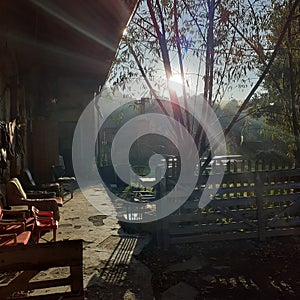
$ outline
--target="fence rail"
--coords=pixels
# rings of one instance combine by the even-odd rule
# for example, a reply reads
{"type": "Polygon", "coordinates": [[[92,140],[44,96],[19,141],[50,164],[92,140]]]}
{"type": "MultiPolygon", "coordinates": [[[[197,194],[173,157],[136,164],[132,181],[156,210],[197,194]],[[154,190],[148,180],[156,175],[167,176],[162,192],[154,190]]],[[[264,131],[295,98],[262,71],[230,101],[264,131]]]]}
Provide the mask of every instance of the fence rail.
{"type": "MultiPolygon", "coordinates": [[[[228,240],[250,238],[256,238],[263,240],[268,237],[300,234],[300,169],[288,169],[288,164],[283,164],[276,171],[274,163],[268,164],[264,163],[240,161],[240,164],[229,162],[227,166],[227,171],[220,185],[205,187],[209,175],[200,175],[197,187],[189,199],[174,213],[160,222],[160,242],[165,247],[175,243],[179,243],[220,240],[228,240]],[[213,189],[215,186],[219,189],[207,207],[200,209],[198,205],[203,189],[213,189]]],[[[171,186],[176,181],[171,172],[165,177],[171,186]]]]}

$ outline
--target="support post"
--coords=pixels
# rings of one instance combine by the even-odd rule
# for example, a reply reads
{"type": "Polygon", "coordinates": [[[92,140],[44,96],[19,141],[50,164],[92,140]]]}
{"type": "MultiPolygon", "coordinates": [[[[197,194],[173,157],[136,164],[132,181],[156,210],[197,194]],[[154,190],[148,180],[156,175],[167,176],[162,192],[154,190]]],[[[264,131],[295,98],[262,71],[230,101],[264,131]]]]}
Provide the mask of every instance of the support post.
{"type": "Polygon", "coordinates": [[[258,232],[258,238],[260,241],[264,241],[265,239],[265,223],[263,209],[263,182],[259,172],[256,172],[255,177],[255,184],[256,204],[257,208],[258,232]]]}

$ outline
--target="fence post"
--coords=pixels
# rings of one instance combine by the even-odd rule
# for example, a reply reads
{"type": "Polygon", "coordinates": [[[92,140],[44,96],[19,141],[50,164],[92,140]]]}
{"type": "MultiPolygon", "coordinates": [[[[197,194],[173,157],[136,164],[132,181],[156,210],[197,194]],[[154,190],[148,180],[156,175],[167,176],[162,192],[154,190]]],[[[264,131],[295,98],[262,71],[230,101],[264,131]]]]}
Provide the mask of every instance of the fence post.
{"type": "Polygon", "coordinates": [[[251,160],[248,160],[248,171],[247,169],[248,172],[252,172],[252,164],[251,160]]]}
{"type": "MultiPolygon", "coordinates": [[[[162,225],[161,220],[157,220],[156,225],[156,242],[158,246],[159,247],[161,248],[163,242],[162,239],[162,225]]],[[[156,200],[161,198],[162,193],[161,188],[161,181],[159,181],[156,185],[156,200]]],[[[158,166],[155,171],[156,172],[155,174],[156,180],[160,179],[161,177],[161,168],[158,166]]],[[[159,202],[156,207],[157,214],[161,208],[159,202]]]]}
{"type": "Polygon", "coordinates": [[[257,211],[258,229],[258,237],[260,241],[264,241],[265,239],[265,224],[263,210],[263,182],[259,172],[255,172],[255,187],[256,201],[257,211]]]}
{"type": "MultiPolygon", "coordinates": [[[[157,220],[157,224],[156,228],[157,228],[156,232],[156,236],[157,244],[160,248],[164,248],[165,250],[167,248],[169,244],[168,223],[167,217],[162,219],[157,220]]],[[[163,197],[166,193],[166,177],[161,177],[161,168],[157,166],[156,171],[156,179],[161,178],[157,186],[156,199],[159,199],[163,197]]],[[[165,204],[163,203],[158,203],[156,208],[158,215],[162,208],[161,206],[165,204]]]]}

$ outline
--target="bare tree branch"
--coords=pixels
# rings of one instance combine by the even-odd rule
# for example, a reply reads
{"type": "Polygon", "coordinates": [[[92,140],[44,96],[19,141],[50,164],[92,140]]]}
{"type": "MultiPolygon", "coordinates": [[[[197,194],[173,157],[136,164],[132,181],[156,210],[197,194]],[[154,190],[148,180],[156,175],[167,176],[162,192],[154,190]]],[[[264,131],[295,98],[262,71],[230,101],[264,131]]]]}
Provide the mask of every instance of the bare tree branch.
{"type": "Polygon", "coordinates": [[[186,88],[185,81],[185,77],[183,65],[182,55],[181,50],[179,33],[178,26],[178,21],[177,4],[177,0],[174,0],[174,21],[175,33],[175,37],[177,49],[178,56],[180,69],[181,75],[182,84],[183,94],[184,104],[186,112],[187,130],[190,131],[190,119],[188,111],[187,100],[186,88]]]}
{"type": "Polygon", "coordinates": [[[281,33],[276,44],[273,52],[267,65],[265,69],[256,83],[253,87],[248,95],[244,101],[231,121],[227,127],[224,131],[224,135],[226,136],[230,131],[234,124],[235,124],[241,113],[246,107],[252,97],[266,76],[270,69],[281,45],[284,37],[292,20],[296,7],[300,4],[300,0],[295,0],[294,4],[293,4],[288,16],[281,33]]]}

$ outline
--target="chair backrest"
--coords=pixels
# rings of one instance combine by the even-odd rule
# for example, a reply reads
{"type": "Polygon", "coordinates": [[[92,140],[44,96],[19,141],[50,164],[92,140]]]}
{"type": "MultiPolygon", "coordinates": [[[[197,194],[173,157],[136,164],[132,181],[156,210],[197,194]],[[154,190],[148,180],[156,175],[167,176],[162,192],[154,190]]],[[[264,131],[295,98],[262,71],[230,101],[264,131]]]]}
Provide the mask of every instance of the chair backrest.
{"type": "Polygon", "coordinates": [[[22,186],[17,178],[13,178],[7,183],[6,188],[6,196],[7,204],[10,205],[20,205],[22,200],[27,199],[27,196],[25,192],[22,187],[22,186]]]}
{"type": "Polygon", "coordinates": [[[5,205],[3,204],[7,202],[4,202],[5,198],[4,200],[4,196],[1,192],[0,194],[0,220],[2,219],[4,214],[3,213],[3,209],[5,205]]]}
{"type": "Polygon", "coordinates": [[[29,169],[26,169],[22,170],[22,171],[20,175],[20,179],[21,183],[25,186],[36,186],[36,184],[29,169]]]}
{"type": "Polygon", "coordinates": [[[59,165],[52,165],[52,169],[51,167],[52,171],[53,179],[56,180],[59,178],[64,176],[65,174],[65,170],[63,166],[59,165]]]}
{"type": "Polygon", "coordinates": [[[0,193],[0,211],[1,209],[0,216],[0,220],[3,215],[2,208],[6,206],[6,198],[2,192],[1,190],[0,193]]]}
{"type": "Polygon", "coordinates": [[[31,208],[35,222],[36,226],[43,226],[44,228],[46,227],[49,229],[56,229],[58,225],[58,221],[54,220],[53,215],[53,214],[50,215],[43,211],[40,212],[35,206],[32,206],[31,208]]]}

